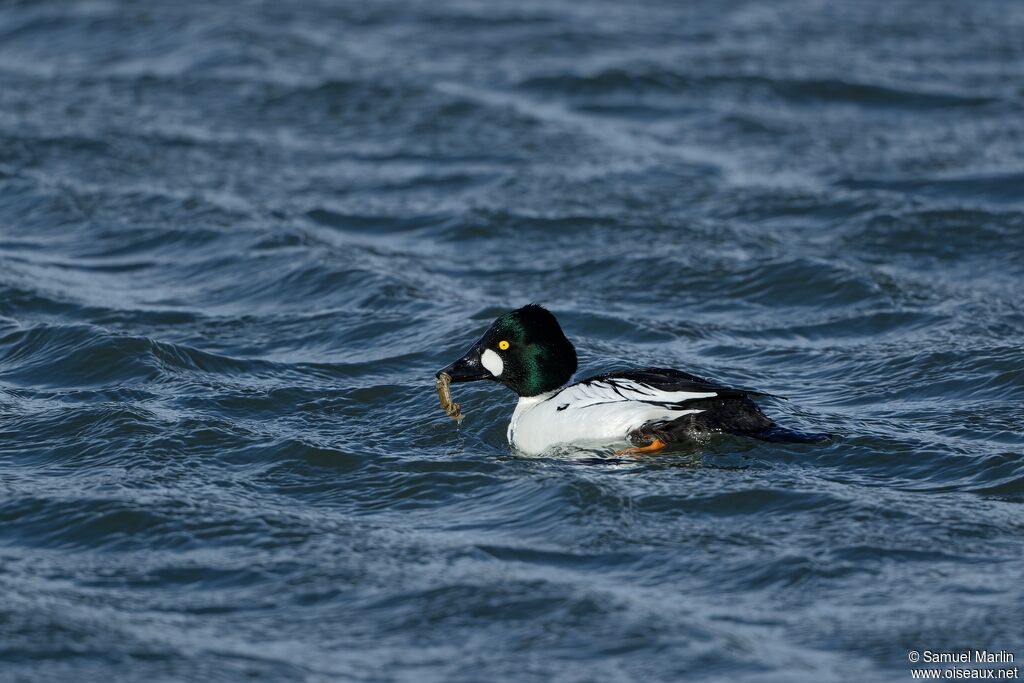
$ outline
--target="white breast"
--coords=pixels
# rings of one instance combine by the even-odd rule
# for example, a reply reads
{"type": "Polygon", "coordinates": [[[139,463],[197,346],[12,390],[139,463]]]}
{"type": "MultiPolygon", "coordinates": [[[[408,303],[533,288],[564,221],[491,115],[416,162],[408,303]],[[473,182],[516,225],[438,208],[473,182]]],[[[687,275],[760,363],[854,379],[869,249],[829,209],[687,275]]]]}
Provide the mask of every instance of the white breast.
{"type": "Polygon", "coordinates": [[[651,421],[672,419],[701,411],[680,405],[683,401],[716,396],[715,392],[667,392],[630,380],[615,380],[572,385],[560,391],[533,397],[520,398],[509,425],[508,438],[511,445],[527,454],[536,455],[556,445],[574,443],[624,443],[629,433],[651,421]]]}

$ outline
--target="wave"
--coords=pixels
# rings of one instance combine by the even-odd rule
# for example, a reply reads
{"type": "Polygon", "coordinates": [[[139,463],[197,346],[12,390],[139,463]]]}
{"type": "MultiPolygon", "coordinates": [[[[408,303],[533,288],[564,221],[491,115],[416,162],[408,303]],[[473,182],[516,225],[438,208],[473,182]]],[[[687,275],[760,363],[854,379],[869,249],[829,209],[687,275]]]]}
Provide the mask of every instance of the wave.
{"type": "Polygon", "coordinates": [[[745,97],[758,94],[797,103],[847,104],[867,108],[896,108],[912,110],[948,110],[952,108],[971,108],[987,106],[999,101],[997,97],[972,95],[967,93],[922,90],[909,87],[829,78],[798,78],[784,75],[688,72],[664,69],[661,65],[614,67],[588,74],[565,73],[530,77],[519,82],[516,87],[546,95],[576,97],[597,97],[621,94],[638,95],[663,94],[678,96],[707,96],[708,92],[718,91],[726,96],[745,97]]]}

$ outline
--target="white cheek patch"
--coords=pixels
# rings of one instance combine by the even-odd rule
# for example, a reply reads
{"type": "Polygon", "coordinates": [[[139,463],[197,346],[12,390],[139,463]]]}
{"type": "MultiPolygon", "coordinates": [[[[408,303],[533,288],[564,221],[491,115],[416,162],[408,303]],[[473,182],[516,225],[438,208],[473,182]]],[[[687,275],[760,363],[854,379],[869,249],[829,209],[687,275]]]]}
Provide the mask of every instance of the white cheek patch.
{"type": "Polygon", "coordinates": [[[500,377],[503,371],[504,363],[500,356],[492,350],[486,348],[481,357],[481,363],[493,376],[500,377]]]}

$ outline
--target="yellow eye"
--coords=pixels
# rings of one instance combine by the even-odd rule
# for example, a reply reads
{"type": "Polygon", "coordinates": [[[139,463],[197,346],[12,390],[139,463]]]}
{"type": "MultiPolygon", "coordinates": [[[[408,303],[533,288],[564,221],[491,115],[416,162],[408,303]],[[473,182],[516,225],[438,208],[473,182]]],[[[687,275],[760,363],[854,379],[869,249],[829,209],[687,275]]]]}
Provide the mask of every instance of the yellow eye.
{"type": "Polygon", "coordinates": [[[507,350],[511,347],[509,342],[505,340],[501,340],[498,344],[498,348],[501,350],[507,350]]]}

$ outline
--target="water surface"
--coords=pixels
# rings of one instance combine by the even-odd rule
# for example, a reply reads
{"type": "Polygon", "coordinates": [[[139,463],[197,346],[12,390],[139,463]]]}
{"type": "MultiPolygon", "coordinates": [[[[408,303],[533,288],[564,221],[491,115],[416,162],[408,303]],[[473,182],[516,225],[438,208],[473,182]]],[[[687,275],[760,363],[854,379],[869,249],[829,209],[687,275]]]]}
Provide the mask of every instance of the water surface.
{"type": "Polygon", "coordinates": [[[0,679],[19,681],[414,681],[800,681],[909,680],[908,650],[991,649],[1024,653],[1024,417],[1024,289],[1024,5],[1008,2],[631,2],[117,3],[5,2],[0,21],[0,679]],[[841,435],[826,447],[718,439],[701,448],[638,461],[578,450],[525,459],[504,442],[514,397],[496,385],[455,387],[468,417],[458,429],[438,408],[431,378],[502,312],[533,300],[549,305],[579,347],[583,372],[662,364],[788,397],[763,406],[784,425],[841,435]]]}

